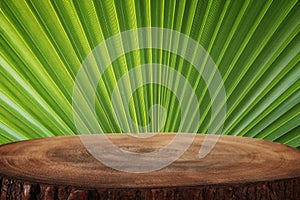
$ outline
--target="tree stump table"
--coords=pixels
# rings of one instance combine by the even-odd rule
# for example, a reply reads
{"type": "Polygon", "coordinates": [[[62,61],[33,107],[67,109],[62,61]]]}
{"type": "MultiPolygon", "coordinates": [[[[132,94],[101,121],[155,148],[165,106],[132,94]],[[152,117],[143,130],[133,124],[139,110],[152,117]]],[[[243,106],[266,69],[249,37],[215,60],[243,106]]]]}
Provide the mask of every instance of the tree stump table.
{"type": "MultiPolygon", "coordinates": [[[[59,199],[69,200],[78,199],[143,199],[227,199],[281,199],[300,199],[300,151],[287,146],[257,139],[229,136],[221,136],[212,151],[204,159],[199,159],[198,153],[205,135],[197,134],[191,145],[179,159],[168,166],[159,170],[146,173],[131,173],[119,171],[106,166],[92,156],[87,150],[78,136],[68,136],[37,139],[2,145],[0,149],[0,180],[1,200],[10,199],[20,199],[24,200],[33,199],[37,200],[42,199],[48,200],[59,199]]],[[[130,146],[137,151],[151,151],[164,145],[173,138],[175,134],[159,134],[150,138],[142,139],[133,137],[123,134],[107,134],[107,138],[121,148],[130,146]]],[[[90,134],[91,142],[95,136],[90,134]]]]}

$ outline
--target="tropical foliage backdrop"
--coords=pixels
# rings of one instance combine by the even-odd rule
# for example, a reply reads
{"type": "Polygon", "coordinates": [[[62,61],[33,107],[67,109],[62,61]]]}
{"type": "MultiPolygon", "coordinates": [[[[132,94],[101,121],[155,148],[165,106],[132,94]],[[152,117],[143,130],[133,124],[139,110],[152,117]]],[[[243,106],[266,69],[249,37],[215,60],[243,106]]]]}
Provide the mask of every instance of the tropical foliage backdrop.
{"type": "MultiPolygon", "coordinates": [[[[226,119],[223,128],[223,134],[260,138],[300,148],[300,10],[300,2],[296,0],[246,0],[240,1],[228,0],[95,0],[0,0],[0,144],[27,139],[52,136],[80,134],[75,127],[73,117],[72,96],[75,78],[81,64],[93,49],[104,40],[123,31],[144,27],[161,27],[171,29],[187,35],[204,47],[214,61],[222,77],[226,91],[227,105],[226,119]]],[[[124,132],[113,118],[113,111],[110,106],[110,95],[118,80],[131,69],[142,64],[151,63],[160,63],[168,66],[179,72],[191,83],[200,103],[198,108],[201,113],[198,133],[206,133],[211,122],[211,100],[207,88],[207,84],[186,60],[172,53],[157,49],[143,49],[122,55],[107,69],[99,83],[95,97],[97,115],[99,124],[106,133],[124,132]]],[[[158,118],[149,118],[148,108],[155,104],[161,104],[167,111],[166,122],[160,132],[177,132],[180,120],[191,120],[189,116],[179,117],[180,103],[169,89],[157,84],[147,84],[132,92],[132,98],[129,105],[132,119],[138,124],[145,125],[158,118]]]]}

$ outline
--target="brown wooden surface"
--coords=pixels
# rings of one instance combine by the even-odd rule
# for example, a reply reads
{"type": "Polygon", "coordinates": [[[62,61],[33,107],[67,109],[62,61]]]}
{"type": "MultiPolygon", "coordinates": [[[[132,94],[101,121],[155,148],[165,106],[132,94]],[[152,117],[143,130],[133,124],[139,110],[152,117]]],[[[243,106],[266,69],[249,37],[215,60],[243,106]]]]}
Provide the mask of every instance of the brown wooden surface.
{"type": "MultiPolygon", "coordinates": [[[[221,136],[215,147],[209,155],[203,159],[198,159],[198,153],[205,135],[197,135],[192,145],[178,160],[167,167],[160,170],[148,173],[128,173],[115,170],[105,166],[90,155],[84,147],[78,136],[66,137],[57,137],[32,140],[4,145],[0,147],[0,178],[1,200],[8,199],[224,199],[300,199],[300,151],[283,145],[256,139],[228,136],[221,136]]],[[[124,135],[112,135],[108,135],[112,142],[122,148],[128,149],[139,152],[147,152],[161,147],[168,143],[175,136],[171,134],[161,134],[145,139],[140,139],[124,135]]]]}

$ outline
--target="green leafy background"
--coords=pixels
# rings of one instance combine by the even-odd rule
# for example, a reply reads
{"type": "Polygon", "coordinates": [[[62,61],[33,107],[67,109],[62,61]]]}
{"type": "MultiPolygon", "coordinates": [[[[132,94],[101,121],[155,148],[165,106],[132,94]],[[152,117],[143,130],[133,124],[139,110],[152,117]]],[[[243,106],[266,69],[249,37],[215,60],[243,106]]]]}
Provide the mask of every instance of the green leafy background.
{"type": "MultiPolygon", "coordinates": [[[[187,0],[96,0],[92,1],[84,0],[0,0],[0,139],[0,143],[43,137],[78,134],[73,120],[72,107],[72,94],[76,75],[83,61],[94,47],[106,39],[123,31],[140,27],[162,27],[172,29],[185,34],[197,41],[207,50],[215,62],[223,78],[227,96],[227,113],[223,131],[224,134],[260,138],[281,143],[300,148],[300,14],[300,2],[296,0],[245,0],[241,1],[217,0],[212,1],[206,0],[191,1],[187,0]]],[[[96,107],[100,126],[108,133],[123,132],[113,118],[113,112],[110,108],[110,95],[119,78],[134,67],[146,63],[161,63],[172,67],[181,73],[192,84],[200,102],[199,108],[201,115],[198,132],[206,134],[210,123],[210,107],[211,103],[206,84],[192,66],[183,59],[169,52],[155,49],[143,49],[131,52],[119,58],[108,68],[99,84],[96,96],[96,107]]],[[[158,103],[167,109],[167,121],[161,132],[177,132],[180,121],[179,103],[169,89],[159,85],[148,84],[133,92],[130,108],[132,118],[137,124],[146,125],[151,122],[147,112],[151,105],[158,103]]],[[[184,120],[190,120],[187,116],[184,120]]]]}

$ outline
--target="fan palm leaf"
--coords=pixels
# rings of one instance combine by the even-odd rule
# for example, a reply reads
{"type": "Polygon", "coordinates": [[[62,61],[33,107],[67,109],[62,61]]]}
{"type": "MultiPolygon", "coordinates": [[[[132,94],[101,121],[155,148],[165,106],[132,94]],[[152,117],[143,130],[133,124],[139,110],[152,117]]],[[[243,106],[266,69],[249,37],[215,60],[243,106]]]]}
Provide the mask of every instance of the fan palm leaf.
{"type": "MultiPolygon", "coordinates": [[[[226,103],[227,109],[226,118],[223,128],[223,134],[254,137],[282,143],[300,148],[300,14],[300,2],[296,0],[279,1],[261,0],[232,1],[222,0],[218,1],[208,0],[179,1],[173,0],[141,0],[115,1],[107,0],[81,1],[77,0],[67,1],[54,0],[46,1],[24,0],[0,0],[0,143],[4,143],[40,137],[80,134],[74,125],[72,99],[76,76],[83,62],[95,47],[107,39],[122,32],[143,27],[161,27],[181,32],[199,43],[209,54],[214,61],[223,79],[227,99],[226,103]]],[[[111,106],[111,95],[119,79],[137,66],[149,63],[161,63],[179,72],[191,83],[199,101],[198,109],[201,115],[198,125],[197,133],[208,133],[213,116],[211,112],[212,102],[209,92],[209,85],[188,61],[173,53],[158,49],[139,49],[125,54],[113,61],[103,75],[97,87],[95,106],[99,125],[104,133],[125,132],[114,117],[115,113],[111,106]]],[[[131,118],[120,112],[132,133],[140,130],[130,126],[129,120],[146,127],[154,119],[161,123],[162,116],[147,112],[152,105],[161,104],[167,112],[164,126],[159,130],[155,127],[149,127],[146,131],[177,132],[181,120],[191,120],[193,113],[186,113],[181,116],[180,103],[169,88],[156,84],[148,84],[133,91],[133,83],[144,81],[148,73],[141,72],[136,78],[121,86],[120,90],[133,93],[129,105],[123,105],[122,98],[119,103],[121,108],[128,106],[131,118]]],[[[148,72],[156,74],[161,81],[173,80],[177,88],[185,88],[187,85],[179,86],[176,77],[168,74],[164,78],[160,72],[151,67],[148,72]]],[[[88,120],[78,113],[82,125],[89,127],[88,120]]],[[[141,39],[137,37],[136,41],[121,40],[122,45],[129,45],[141,39]]],[[[156,36],[151,34],[147,36],[148,43],[156,36]]],[[[161,46],[166,38],[160,40],[161,46]]],[[[80,111],[84,112],[85,107],[80,111]]]]}

